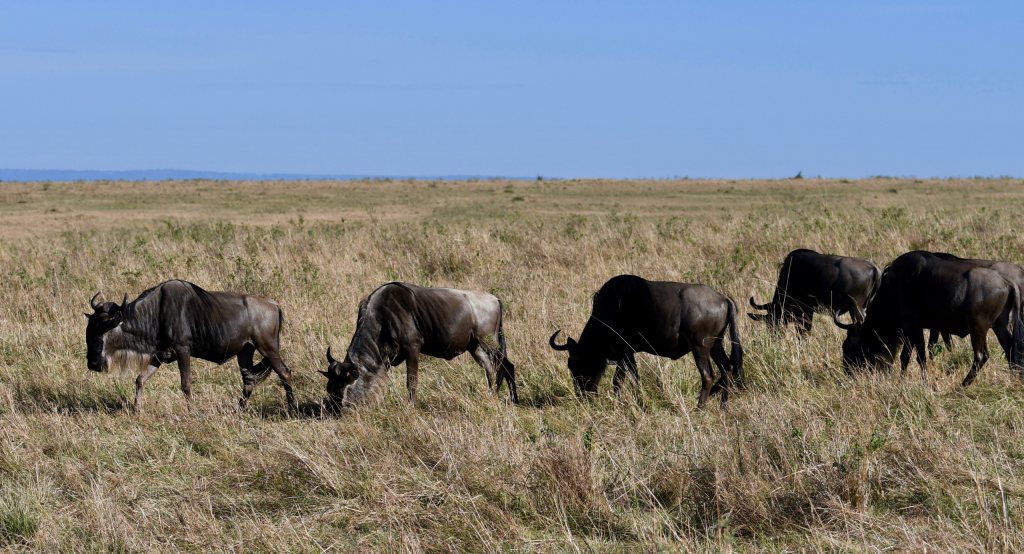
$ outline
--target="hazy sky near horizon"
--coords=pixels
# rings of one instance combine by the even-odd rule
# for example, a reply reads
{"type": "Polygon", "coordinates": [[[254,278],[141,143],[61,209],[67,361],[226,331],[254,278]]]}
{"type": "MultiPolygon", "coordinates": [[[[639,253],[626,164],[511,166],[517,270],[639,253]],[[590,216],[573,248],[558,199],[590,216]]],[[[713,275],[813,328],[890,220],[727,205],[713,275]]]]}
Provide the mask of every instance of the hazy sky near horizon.
{"type": "Polygon", "coordinates": [[[568,177],[783,177],[795,174],[835,176],[1024,176],[1024,1],[905,2],[431,2],[173,2],[0,2],[0,168],[131,170],[164,168],[241,172],[393,175],[488,175],[568,177]]]}

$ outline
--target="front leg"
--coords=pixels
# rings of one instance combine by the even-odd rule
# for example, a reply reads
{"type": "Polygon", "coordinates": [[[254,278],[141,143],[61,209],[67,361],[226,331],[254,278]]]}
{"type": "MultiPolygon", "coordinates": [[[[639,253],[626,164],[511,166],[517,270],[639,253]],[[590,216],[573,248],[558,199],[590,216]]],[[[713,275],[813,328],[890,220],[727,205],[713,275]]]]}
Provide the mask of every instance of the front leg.
{"type": "Polygon", "coordinates": [[[406,355],[407,382],[407,386],[410,402],[414,407],[416,403],[416,399],[418,383],[418,370],[419,346],[410,349],[406,355]]]}
{"type": "Polygon", "coordinates": [[[916,353],[917,360],[921,368],[922,376],[924,382],[927,386],[929,383],[927,360],[927,353],[926,342],[923,329],[916,329],[910,333],[911,336],[906,339],[908,343],[912,339],[916,353]]]}
{"type": "Polygon", "coordinates": [[[181,389],[186,399],[190,411],[193,406],[193,401],[191,393],[191,380],[190,357],[190,353],[188,348],[182,347],[177,350],[177,359],[181,380],[181,389]]]}
{"type": "Polygon", "coordinates": [[[613,389],[616,395],[620,392],[624,379],[628,376],[632,376],[635,382],[639,382],[638,370],[636,366],[635,358],[633,352],[626,352],[621,359],[616,361],[616,372],[613,378],[613,389]]]}
{"type": "Polygon", "coordinates": [[[136,378],[136,392],[134,405],[132,412],[139,415],[141,408],[142,392],[146,381],[157,371],[161,364],[155,357],[150,361],[150,365],[136,378]]]}

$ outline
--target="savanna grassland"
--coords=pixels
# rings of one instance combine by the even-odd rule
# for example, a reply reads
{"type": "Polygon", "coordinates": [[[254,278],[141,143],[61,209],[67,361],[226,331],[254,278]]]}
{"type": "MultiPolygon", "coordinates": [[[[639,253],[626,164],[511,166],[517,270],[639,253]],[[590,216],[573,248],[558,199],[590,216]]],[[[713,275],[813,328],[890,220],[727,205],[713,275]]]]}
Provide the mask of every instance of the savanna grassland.
{"type": "Polygon", "coordinates": [[[729,410],[695,410],[699,379],[691,357],[673,361],[639,354],[640,380],[615,397],[607,374],[598,399],[580,402],[572,391],[564,354],[548,349],[547,336],[561,328],[577,338],[589,313],[591,296],[608,277],[628,272],[652,279],[705,283],[733,297],[745,312],[747,297],[770,300],[778,263],[797,246],[867,258],[882,266],[910,248],[1024,262],[1024,182],[1018,179],[921,180],[880,178],[848,182],[816,179],[769,181],[638,180],[468,181],[0,183],[0,548],[12,551],[123,552],[174,551],[287,552],[838,551],[1021,552],[1024,548],[1024,382],[1011,373],[991,335],[991,360],[970,388],[958,388],[971,360],[967,340],[936,353],[932,373],[937,389],[924,386],[916,369],[847,376],[840,366],[841,332],[820,315],[809,338],[773,333],[743,317],[746,389],[732,397],[729,410]],[[273,377],[258,387],[246,412],[236,410],[241,383],[237,367],[196,361],[193,366],[194,410],[187,409],[174,366],[164,367],[147,383],[143,413],[132,416],[133,377],[96,374],[85,369],[84,312],[95,291],[116,302],[169,278],[270,296],[284,307],[283,355],[293,370],[299,413],[287,417],[282,389],[273,377]],[[487,392],[485,375],[468,356],[451,362],[423,358],[417,407],[407,404],[403,366],[392,369],[381,402],[338,417],[321,417],[326,346],[343,352],[354,329],[358,302],[378,285],[392,280],[487,290],[504,299],[509,355],[518,367],[520,406],[487,392]]]}

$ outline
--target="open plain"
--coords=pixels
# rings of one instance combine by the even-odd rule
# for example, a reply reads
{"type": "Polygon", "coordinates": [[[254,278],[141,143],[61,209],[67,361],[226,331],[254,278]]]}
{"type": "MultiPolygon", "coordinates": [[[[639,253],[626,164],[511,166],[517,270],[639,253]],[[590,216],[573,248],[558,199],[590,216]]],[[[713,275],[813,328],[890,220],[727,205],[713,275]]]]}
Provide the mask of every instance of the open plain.
{"type": "Polygon", "coordinates": [[[270,552],[577,552],[1024,551],[1024,382],[1010,372],[991,334],[991,359],[971,388],[958,387],[971,362],[967,340],[934,354],[935,391],[923,384],[917,368],[847,376],[840,366],[841,331],[819,314],[811,335],[801,340],[792,328],[778,335],[743,317],[746,389],[731,397],[729,410],[695,410],[699,379],[691,357],[673,361],[639,354],[640,380],[613,396],[608,372],[595,401],[576,399],[562,353],[549,350],[546,339],[558,328],[577,338],[589,314],[591,296],[608,277],[627,272],[650,279],[705,283],[731,296],[745,312],[749,296],[767,302],[784,254],[797,247],[867,258],[881,266],[913,248],[1024,263],[1024,183],[1019,179],[874,179],[859,180],[560,180],[224,182],[218,181],[0,183],[0,548],[12,551],[120,552],[179,551],[270,552]],[[193,363],[194,411],[185,406],[175,366],[164,367],[147,383],[143,413],[132,416],[133,377],[96,374],[85,369],[84,311],[96,290],[114,302],[174,277],[208,288],[268,295],[284,307],[283,356],[293,370],[299,414],[287,418],[282,390],[273,376],[258,387],[246,412],[236,410],[241,382],[236,364],[193,363]],[[335,418],[321,415],[327,345],[342,353],[354,329],[358,302],[379,285],[392,280],[490,291],[505,301],[509,356],[517,367],[521,405],[487,393],[485,376],[468,355],[450,362],[423,358],[417,407],[407,404],[403,366],[392,369],[382,402],[335,418]]]}

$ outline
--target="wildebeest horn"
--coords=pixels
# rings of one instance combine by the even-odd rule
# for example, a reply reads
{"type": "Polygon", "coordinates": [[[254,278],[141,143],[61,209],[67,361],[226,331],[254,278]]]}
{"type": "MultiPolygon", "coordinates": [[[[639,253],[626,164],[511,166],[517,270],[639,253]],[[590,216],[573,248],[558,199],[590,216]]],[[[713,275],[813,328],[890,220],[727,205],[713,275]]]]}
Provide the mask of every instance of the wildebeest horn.
{"type": "Polygon", "coordinates": [[[127,304],[128,300],[128,294],[126,293],[125,292],[124,297],[120,306],[122,308],[127,304]]]}
{"type": "Polygon", "coordinates": [[[101,292],[97,292],[92,298],[90,301],[90,305],[95,311],[98,307],[95,301],[101,294],[101,292]]]}
{"type": "Polygon", "coordinates": [[[550,337],[549,342],[551,348],[557,351],[565,351],[570,349],[568,340],[564,345],[558,345],[555,340],[561,330],[558,330],[550,337]]]}
{"type": "Polygon", "coordinates": [[[750,297],[749,301],[750,305],[756,309],[761,310],[768,310],[771,304],[770,302],[762,305],[759,305],[755,303],[753,297],[750,297]]]}
{"type": "MultiPolygon", "coordinates": [[[[336,360],[332,357],[331,352],[331,347],[329,346],[327,350],[326,356],[329,363],[333,364],[336,360]]],[[[326,376],[326,372],[321,372],[325,373],[326,376]]]]}
{"type": "Polygon", "coordinates": [[[850,324],[844,324],[839,321],[839,316],[848,310],[842,309],[834,312],[833,320],[836,325],[840,328],[846,330],[851,330],[856,327],[856,323],[850,324]]]}

